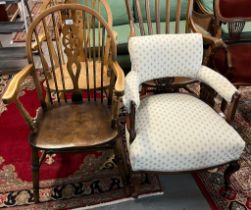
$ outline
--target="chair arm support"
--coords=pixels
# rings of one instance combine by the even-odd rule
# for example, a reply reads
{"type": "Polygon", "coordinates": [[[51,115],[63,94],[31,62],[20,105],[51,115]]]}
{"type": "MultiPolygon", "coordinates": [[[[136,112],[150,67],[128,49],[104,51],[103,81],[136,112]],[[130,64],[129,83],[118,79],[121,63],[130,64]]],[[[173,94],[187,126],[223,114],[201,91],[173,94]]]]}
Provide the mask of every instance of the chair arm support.
{"type": "Polygon", "coordinates": [[[209,32],[194,22],[192,18],[190,18],[189,21],[191,29],[194,33],[201,33],[204,41],[209,44],[210,44],[213,49],[220,48],[220,47],[224,48],[226,52],[227,58],[228,67],[230,68],[232,67],[231,54],[226,43],[220,38],[215,37],[210,34],[210,32],[209,32]]]}
{"type": "Polygon", "coordinates": [[[116,95],[120,96],[124,95],[125,83],[124,85],[125,81],[125,77],[124,72],[118,63],[119,62],[112,62],[111,66],[113,71],[116,76],[115,87],[114,86],[116,95]]]}
{"type": "Polygon", "coordinates": [[[203,34],[202,32],[203,38],[204,41],[212,45],[213,50],[217,48],[221,48],[220,47],[224,48],[225,52],[226,52],[227,64],[230,69],[232,67],[232,63],[231,54],[229,50],[228,46],[221,38],[217,38],[212,36],[209,34],[203,34]]]}
{"type": "Polygon", "coordinates": [[[233,100],[233,96],[237,93],[239,93],[235,86],[230,82],[223,76],[217,72],[203,65],[198,73],[196,78],[200,81],[206,84],[212,88],[229,103],[231,103],[233,100]]]}
{"type": "Polygon", "coordinates": [[[31,116],[20,101],[19,102],[18,96],[19,90],[22,83],[27,76],[31,73],[33,69],[33,65],[29,64],[30,65],[25,66],[22,70],[15,75],[11,81],[7,89],[2,98],[3,102],[6,104],[8,104],[12,102],[15,102],[21,114],[26,122],[33,132],[36,132],[36,124],[35,120],[31,116]]]}
{"type": "Polygon", "coordinates": [[[138,106],[139,108],[140,102],[139,86],[139,82],[138,73],[135,71],[130,71],[127,75],[125,81],[125,94],[123,97],[123,102],[126,108],[130,110],[131,104],[132,101],[135,105],[137,110],[138,106]]]}
{"type": "Polygon", "coordinates": [[[12,78],[12,79],[3,96],[2,95],[2,99],[5,104],[9,104],[10,103],[17,100],[17,96],[19,91],[20,86],[26,77],[30,74],[33,69],[33,65],[30,64],[26,66],[12,78]]]}

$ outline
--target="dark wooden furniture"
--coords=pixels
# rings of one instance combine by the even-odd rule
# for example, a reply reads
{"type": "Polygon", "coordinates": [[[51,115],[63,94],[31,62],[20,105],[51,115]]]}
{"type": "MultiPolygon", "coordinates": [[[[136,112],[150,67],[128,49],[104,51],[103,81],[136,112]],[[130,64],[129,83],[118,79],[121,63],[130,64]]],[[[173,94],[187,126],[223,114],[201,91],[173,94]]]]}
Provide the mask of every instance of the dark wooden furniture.
{"type": "MultiPolygon", "coordinates": [[[[29,29],[27,37],[27,51],[29,64],[23,70],[16,74],[2,98],[5,103],[15,102],[21,113],[31,129],[31,133],[29,141],[32,148],[32,171],[34,194],[35,202],[39,202],[39,168],[44,158],[47,153],[88,151],[103,150],[113,147],[115,155],[121,157],[123,153],[121,149],[121,141],[119,127],[118,123],[121,98],[124,92],[124,73],[116,61],[116,44],[112,31],[110,27],[97,12],[88,7],[75,4],[65,4],[52,7],[44,11],[34,20],[29,29]],[[41,105],[39,113],[36,118],[32,118],[18,99],[18,93],[22,82],[28,75],[32,75],[41,105]],[[37,27],[41,24],[46,35],[46,39],[44,43],[38,42],[39,57],[42,65],[42,74],[44,77],[44,81],[42,85],[38,78],[32,50],[32,40],[34,36],[38,40],[37,27]],[[57,24],[58,20],[61,25],[61,35],[57,24]],[[38,153],[39,149],[44,152],[40,158],[38,153]],[[52,18],[50,24],[46,24],[48,18],[52,18]],[[53,37],[55,37],[55,43],[53,44],[53,37]],[[44,54],[46,48],[48,55],[44,54]]],[[[122,176],[123,181],[126,182],[125,172],[122,158],[118,163],[122,176]]]]}
{"type": "MultiPolygon", "coordinates": [[[[250,5],[250,1],[246,0],[239,1],[223,0],[214,0],[214,14],[199,13],[193,12],[192,19],[194,19],[197,24],[190,24],[193,31],[202,33],[205,41],[209,45],[205,53],[204,63],[212,67],[225,76],[237,86],[246,85],[250,85],[251,81],[251,70],[250,66],[251,50],[251,37],[249,32],[243,32],[246,22],[251,20],[251,13],[249,9],[250,5]],[[228,34],[223,33],[222,28],[222,24],[228,24],[228,34]]],[[[197,0],[197,5],[201,4],[199,0],[197,0]]]]}
{"type": "Polygon", "coordinates": [[[5,9],[5,5],[0,5],[0,21],[8,21],[9,17],[8,19],[8,15],[5,9]]]}

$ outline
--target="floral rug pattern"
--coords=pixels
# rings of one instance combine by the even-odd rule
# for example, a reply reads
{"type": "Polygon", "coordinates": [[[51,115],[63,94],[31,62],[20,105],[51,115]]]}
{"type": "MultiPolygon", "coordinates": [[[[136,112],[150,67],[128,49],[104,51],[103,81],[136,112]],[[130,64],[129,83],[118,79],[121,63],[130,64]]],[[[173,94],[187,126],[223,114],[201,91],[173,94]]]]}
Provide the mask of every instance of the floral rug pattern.
{"type": "Polygon", "coordinates": [[[241,167],[231,178],[231,182],[233,191],[224,198],[221,194],[223,187],[224,180],[223,175],[225,167],[218,168],[216,172],[203,171],[194,175],[197,182],[203,193],[210,203],[213,210],[219,209],[220,210],[251,210],[251,88],[240,88],[242,94],[235,119],[233,125],[240,134],[246,143],[246,147],[241,157],[239,162],[241,167]]]}
{"type": "MultiPolygon", "coordinates": [[[[101,153],[88,155],[83,158],[78,170],[69,176],[63,178],[44,180],[40,182],[41,187],[40,194],[40,199],[45,202],[38,204],[34,204],[33,200],[32,185],[31,181],[26,181],[20,178],[14,164],[5,163],[5,159],[0,153],[0,207],[9,207],[9,209],[63,209],[96,204],[96,202],[110,202],[108,201],[124,198],[123,185],[117,171],[116,162],[112,157],[112,153],[108,153],[100,155],[101,153]],[[93,174],[99,174],[96,178],[89,180],[83,179],[83,177],[92,177],[93,174]],[[105,165],[100,164],[105,162],[105,165]]],[[[241,167],[239,171],[234,174],[231,178],[233,191],[225,197],[222,197],[221,193],[224,180],[223,175],[225,167],[218,168],[214,171],[205,171],[194,174],[195,179],[207,199],[213,210],[251,210],[251,88],[241,88],[242,97],[239,104],[238,109],[233,125],[238,131],[246,142],[247,146],[240,160],[241,167]]],[[[145,177],[142,181],[142,193],[160,192],[159,179],[155,176],[150,177],[145,177]]],[[[1,96],[7,85],[10,78],[0,74],[0,96],[1,96]]],[[[44,165],[54,165],[58,156],[54,154],[46,157],[44,165]]],[[[34,87],[29,79],[22,84],[24,89],[32,90],[34,87]]],[[[0,97],[0,115],[4,112],[8,112],[8,108],[2,102],[0,97]]]]}
{"type": "MultiPolygon", "coordinates": [[[[14,104],[6,106],[2,104],[0,112],[0,204],[0,208],[16,209],[20,210],[43,209],[66,209],[96,205],[101,205],[105,203],[128,198],[117,167],[112,151],[86,153],[82,154],[57,154],[47,155],[45,160],[41,166],[40,181],[40,204],[34,204],[31,175],[30,149],[27,141],[28,135],[28,128],[18,112],[14,104]]],[[[22,90],[20,99],[32,105],[26,108],[35,114],[38,103],[35,102],[36,95],[34,92],[34,85],[29,77],[22,85],[22,90]]],[[[142,176],[141,190],[140,194],[148,194],[161,192],[159,180],[156,175],[142,176]]],[[[10,78],[0,75],[0,97],[8,84],[10,78]]],[[[2,103],[1,97],[0,102],[2,103]]]]}

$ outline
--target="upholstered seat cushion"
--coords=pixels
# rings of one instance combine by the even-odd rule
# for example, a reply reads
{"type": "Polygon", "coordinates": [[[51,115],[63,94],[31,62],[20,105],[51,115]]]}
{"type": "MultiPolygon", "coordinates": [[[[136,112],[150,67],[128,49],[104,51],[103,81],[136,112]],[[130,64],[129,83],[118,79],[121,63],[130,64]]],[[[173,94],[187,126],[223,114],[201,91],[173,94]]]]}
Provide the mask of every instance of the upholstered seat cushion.
{"type": "Polygon", "coordinates": [[[245,143],[236,131],[219,115],[210,107],[202,101],[190,95],[177,93],[165,94],[151,96],[143,99],[137,111],[136,118],[136,138],[129,147],[129,152],[131,164],[134,171],[146,170],[147,171],[164,171],[168,172],[181,171],[187,171],[205,168],[222,164],[239,158],[244,148],[245,143]]]}
{"type": "Polygon", "coordinates": [[[250,67],[251,44],[245,43],[240,43],[242,44],[230,45],[229,44],[229,49],[231,53],[232,57],[231,57],[233,68],[228,73],[228,70],[226,58],[226,54],[225,50],[221,48],[217,50],[214,56],[214,63],[215,67],[218,71],[224,75],[231,81],[235,83],[250,83],[251,81],[251,65],[250,67]]]}

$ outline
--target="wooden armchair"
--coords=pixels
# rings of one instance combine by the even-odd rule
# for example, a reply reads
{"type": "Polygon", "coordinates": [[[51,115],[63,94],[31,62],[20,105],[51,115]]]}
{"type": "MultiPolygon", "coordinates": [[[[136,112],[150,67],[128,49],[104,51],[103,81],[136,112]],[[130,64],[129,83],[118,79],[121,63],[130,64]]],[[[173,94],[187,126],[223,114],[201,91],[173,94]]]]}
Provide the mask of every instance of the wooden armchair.
{"type": "MultiPolygon", "coordinates": [[[[29,29],[27,37],[27,49],[29,64],[23,70],[16,74],[2,98],[4,103],[8,104],[14,101],[31,129],[31,133],[29,141],[32,148],[32,173],[35,202],[39,202],[39,168],[44,158],[47,153],[103,150],[109,148],[113,148],[116,155],[122,155],[119,127],[118,123],[120,104],[120,99],[124,92],[124,74],[116,60],[116,45],[111,28],[108,25],[98,13],[88,7],[75,4],[64,4],[49,8],[43,12],[34,20],[29,29]],[[28,75],[32,75],[41,106],[38,116],[33,119],[17,97],[22,83],[28,75]],[[46,42],[42,45],[38,44],[40,62],[42,65],[41,73],[44,78],[42,81],[38,78],[38,72],[35,67],[37,62],[33,56],[32,51],[32,41],[34,36],[37,36],[36,29],[39,25],[43,25],[46,36],[46,42]],[[56,22],[61,15],[62,17],[62,32],[60,36],[56,22]],[[46,25],[48,18],[51,18],[51,25],[46,25]],[[41,158],[38,153],[39,149],[43,151],[41,158]],[[47,31],[52,26],[53,31],[47,31]],[[48,55],[44,55],[47,50],[48,55]]],[[[120,160],[118,166],[121,170],[123,181],[126,181],[123,164],[120,160]]]]}
{"type": "Polygon", "coordinates": [[[246,22],[251,21],[251,12],[246,8],[250,8],[250,1],[246,0],[241,1],[221,0],[214,0],[214,14],[209,15],[205,15],[194,12],[189,19],[194,19],[190,26],[194,32],[199,32],[203,34],[204,39],[209,45],[205,55],[204,63],[212,67],[226,77],[237,86],[246,85],[250,85],[251,81],[251,70],[250,66],[251,50],[251,40],[250,33],[243,31],[246,22]],[[228,34],[223,33],[222,26],[223,23],[228,25],[228,34]],[[198,20],[201,18],[206,20],[206,16],[208,16],[207,23],[201,24],[198,20]],[[209,22],[209,16],[211,16],[211,22],[209,22]],[[203,29],[200,31],[201,25],[203,29]]]}
{"type": "MultiPolygon", "coordinates": [[[[129,40],[129,51],[132,64],[132,69],[126,76],[124,103],[128,110],[127,138],[129,158],[133,175],[137,172],[171,173],[192,171],[215,167],[231,162],[224,175],[226,191],[229,189],[230,177],[233,172],[239,169],[238,160],[245,146],[244,142],[237,132],[228,124],[234,115],[239,96],[239,92],[230,82],[217,72],[207,67],[202,65],[203,47],[203,43],[201,34],[194,34],[167,35],[163,34],[154,36],[132,37],[129,40]],[[141,100],[139,92],[141,84],[149,80],[165,77],[177,77],[175,76],[192,78],[206,84],[215,90],[223,99],[227,105],[218,113],[207,104],[194,95],[183,93],[169,93],[150,95],[141,100]]],[[[133,176],[135,181],[139,180],[138,176],[133,176]]],[[[137,189],[134,189],[134,195],[137,196],[137,189]]]]}
{"type": "MultiPolygon", "coordinates": [[[[193,2],[190,0],[186,1],[180,0],[134,0],[135,11],[131,10],[130,0],[125,0],[127,8],[128,16],[130,24],[130,33],[129,37],[149,35],[160,34],[169,34],[188,33],[187,16],[190,11],[192,11],[193,6],[193,2]]],[[[148,90],[156,92],[176,91],[179,88],[183,87],[187,88],[185,86],[192,83],[196,81],[186,78],[179,77],[175,78],[164,78],[152,81],[149,81],[143,84],[142,85],[142,92],[148,91],[148,90]]]]}

